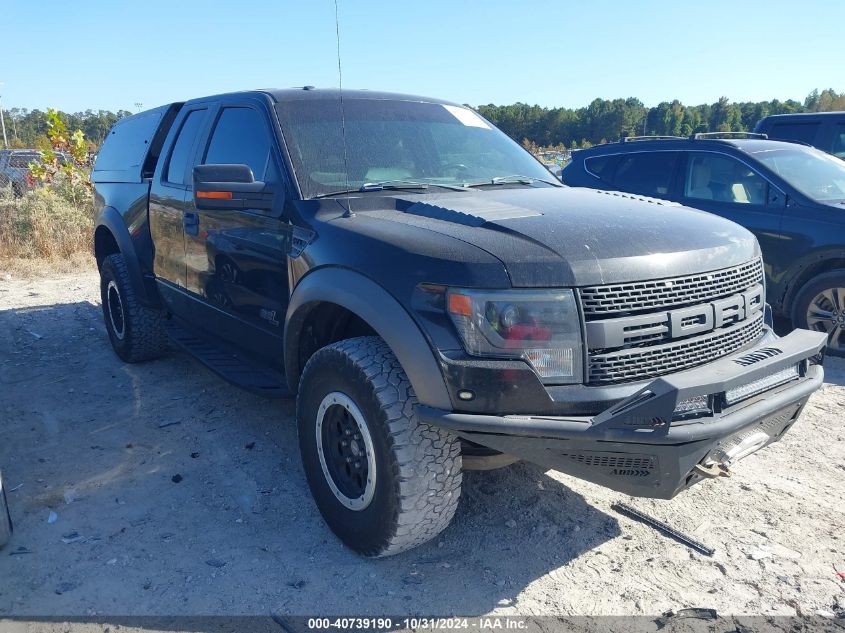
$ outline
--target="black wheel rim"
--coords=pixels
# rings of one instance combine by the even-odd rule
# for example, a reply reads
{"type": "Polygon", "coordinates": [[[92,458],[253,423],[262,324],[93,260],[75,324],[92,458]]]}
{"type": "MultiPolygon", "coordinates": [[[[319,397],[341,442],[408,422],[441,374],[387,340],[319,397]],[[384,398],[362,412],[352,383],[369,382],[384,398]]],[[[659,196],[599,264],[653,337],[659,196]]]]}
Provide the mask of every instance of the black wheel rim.
{"type": "Polygon", "coordinates": [[[824,332],[828,335],[828,348],[841,352],[845,347],[845,296],[845,288],[834,287],[822,291],[811,300],[806,316],[808,327],[813,330],[824,332]]]}
{"type": "Polygon", "coordinates": [[[316,436],[321,466],[327,482],[335,497],[345,506],[354,510],[361,510],[369,505],[373,497],[375,485],[375,462],[372,441],[367,426],[359,409],[349,397],[339,392],[333,392],[325,397],[318,410],[316,436]]]}
{"type": "Polygon", "coordinates": [[[107,287],[106,298],[106,302],[112,330],[114,334],[118,339],[122,340],[125,335],[125,315],[119,290],[114,281],[110,281],[107,287]]]}

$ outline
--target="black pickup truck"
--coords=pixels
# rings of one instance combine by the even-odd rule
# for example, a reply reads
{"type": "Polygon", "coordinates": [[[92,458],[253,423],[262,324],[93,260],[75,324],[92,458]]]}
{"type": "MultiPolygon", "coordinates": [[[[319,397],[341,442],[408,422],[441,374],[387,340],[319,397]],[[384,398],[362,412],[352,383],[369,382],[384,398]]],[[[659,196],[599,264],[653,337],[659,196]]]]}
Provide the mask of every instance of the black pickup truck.
{"type": "Polygon", "coordinates": [[[420,97],[364,91],[306,89],[231,93],[164,106],[121,120],[107,136],[93,171],[98,217],[94,239],[105,322],[114,350],[127,363],[153,359],[174,342],[231,382],[266,396],[296,397],[301,460],[317,506],[332,529],[349,547],[369,556],[394,554],[434,538],[451,521],[460,494],[462,469],[493,467],[521,458],[633,495],[668,499],[700,480],[726,475],[739,459],[784,436],[823,379],[824,334],[798,330],[780,339],[772,332],[759,247],[752,234],[727,220],[670,203],[617,193],[563,187],[539,162],[472,110],[456,104],[420,97]]]}

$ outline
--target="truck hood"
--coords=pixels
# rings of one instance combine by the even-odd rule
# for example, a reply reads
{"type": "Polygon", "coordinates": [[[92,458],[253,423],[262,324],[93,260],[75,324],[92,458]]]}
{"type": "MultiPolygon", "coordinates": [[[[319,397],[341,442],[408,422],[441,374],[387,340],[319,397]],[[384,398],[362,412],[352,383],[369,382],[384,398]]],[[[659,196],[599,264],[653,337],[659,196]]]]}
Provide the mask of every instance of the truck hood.
{"type": "Polygon", "coordinates": [[[728,220],[674,203],[620,193],[574,188],[521,188],[394,197],[394,209],[384,210],[386,198],[379,198],[381,209],[375,209],[376,198],[355,199],[356,211],[442,233],[481,248],[504,263],[514,287],[578,286],[637,281],[704,272],[741,264],[760,254],[756,238],[747,230],[728,220]]]}

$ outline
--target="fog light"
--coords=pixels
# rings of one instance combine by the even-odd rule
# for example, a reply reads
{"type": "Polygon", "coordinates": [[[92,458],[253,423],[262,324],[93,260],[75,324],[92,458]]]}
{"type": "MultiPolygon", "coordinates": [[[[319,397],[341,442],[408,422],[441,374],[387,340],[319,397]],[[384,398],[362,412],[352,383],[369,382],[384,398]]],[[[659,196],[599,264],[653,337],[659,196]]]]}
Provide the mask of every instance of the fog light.
{"type": "Polygon", "coordinates": [[[695,415],[710,414],[711,410],[709,403],[709,395],[701,395],[681,401],[676,406],[673,413],[673,417],[686,417],[695,415]]]}
{"type": "Polygon", "coordinates": [[[725,391],[725,401],[727,405],[731,405],[759,394],[777,386],[784,384],[799,377],[798,365],[795,365],[770,374],[753,381],[725,391]]]}
{"type": "Polygon", "coordinates": [[[460,400],[465,401],[469,401],[473,400],[475,396],[474,392],[467,390],[460,390],[457,395],[460,400]]]}
{"type": "Polygon", "coordinates": [[[542,378],[547,378],[558,377],[568,379],[572,379],[574,375],[573,348],[563,348],[561,349],[529,349],[525,350],[525,357],[532,366],[542,378]]]}

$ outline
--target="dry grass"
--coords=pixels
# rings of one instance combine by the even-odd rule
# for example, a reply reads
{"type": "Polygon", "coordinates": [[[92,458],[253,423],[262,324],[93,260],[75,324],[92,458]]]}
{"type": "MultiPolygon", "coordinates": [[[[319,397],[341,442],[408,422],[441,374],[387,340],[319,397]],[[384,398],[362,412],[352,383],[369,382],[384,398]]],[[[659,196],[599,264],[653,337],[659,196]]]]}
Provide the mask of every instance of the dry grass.
{"type": "Polygon", "coordinates": [[[94,220],[90,195],[84,189],[60,187],[41,187],[19,198],[15,198],[8,189],[0,189],[0,270],[4,274],[15,273],[30,276],[41,276],[41,272],[69,272],[90,267],[93,260],[91,255],[94,220]]]}
{"type": "Polygon", "coordinates": [[[37,258],[7,257],[0,254],[0,284],[4,281],[17,278],[30,279],[36,279],[49,278],[57,275],[77,273],[81,274],[96,271],[96,261],[92,253],[85,251],[81,251],[64,258],[37,258]]]}

